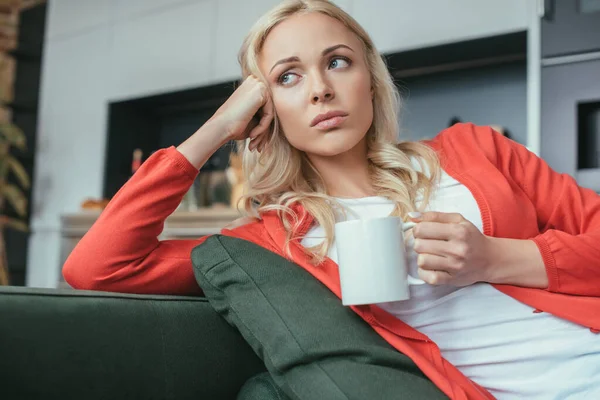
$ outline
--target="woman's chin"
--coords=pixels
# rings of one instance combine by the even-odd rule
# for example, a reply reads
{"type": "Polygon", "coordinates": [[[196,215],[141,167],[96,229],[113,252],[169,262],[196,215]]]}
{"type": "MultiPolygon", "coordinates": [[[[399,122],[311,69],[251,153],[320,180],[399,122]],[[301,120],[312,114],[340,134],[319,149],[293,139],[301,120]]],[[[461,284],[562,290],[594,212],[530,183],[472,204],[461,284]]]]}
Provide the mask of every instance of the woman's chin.
{"type": "Polygon", "coordinates": [[[355,140],[347,140],[349,139],[348,135],[342,135],[336,137],[330,136],[324,140],[320,140],[316,143],[305,150],[305,153],[321,157],[334,157],[348,152],[357,146],[361,142],[360,137],[355,140]]]}

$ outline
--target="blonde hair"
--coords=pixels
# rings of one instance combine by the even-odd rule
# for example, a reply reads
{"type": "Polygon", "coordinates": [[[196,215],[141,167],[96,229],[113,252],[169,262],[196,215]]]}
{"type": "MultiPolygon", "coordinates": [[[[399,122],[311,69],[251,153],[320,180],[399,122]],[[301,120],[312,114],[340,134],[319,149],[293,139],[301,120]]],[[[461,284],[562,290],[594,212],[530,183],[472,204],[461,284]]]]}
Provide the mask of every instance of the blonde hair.
{"type": "MultiPolygon", "coordinates": [[[[367,33],[354,19],[341,9],[327,0],[288,0],[275,7],[256,22],[245,39],[238,56],[244,78],[251,75],[266,82],[258,66],[258,58],[267,35],[278,24],[293,15],[318,12],[338,20],[357,36],[362,43],[367,64],[370,71],[373,91],[373,122],[367,134],[368,157],[373,188],[378,196],[386,197],[396,203],[392,215],[405,218],[407,212],[416,210],[415,203],[418,194],[424,195],[420,210],[424,209],[429,199],[433,186],[439,175],[439,162],[436,153],[425,144],[418,142],[398,142],[399,126],[399,95],[385,63],[367,33]],[[416,156],[422,167],[428,167],[430,175],[414,170],[410,156],[416,156]]],[[[243,166],[246,184],[245,194],[241,201],[246,211],[251,214],[260,214],[275,210],[283,222],[287,235],[286,253],[289,257],[289,242],[301,239],[296,232],[301,222],[291,206],[299,203],[323,227],[326,238],[320,245],[306,249],[310,253],[312,262],[318,264],[323,261],[333,241],[336,210],[342,209],[337,201],[328,195],[323,181],[304,153],[292,147],[280,131],[279,121],[275,115],[267,149],[261,153],[247,151],[247,141],[239,144],[239,149],[243,154],[243,166]]]]}

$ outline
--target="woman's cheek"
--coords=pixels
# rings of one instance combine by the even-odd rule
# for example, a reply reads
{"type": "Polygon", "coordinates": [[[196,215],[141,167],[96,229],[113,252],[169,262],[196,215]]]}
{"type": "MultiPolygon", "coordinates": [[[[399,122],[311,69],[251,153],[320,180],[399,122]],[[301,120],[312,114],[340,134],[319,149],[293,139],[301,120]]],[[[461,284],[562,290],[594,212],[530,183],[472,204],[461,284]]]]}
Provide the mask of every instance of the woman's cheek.
{"type": "Polygon", "coordinates": [[[370,75],[362,73],[357,73],[353,78],[352,83],[349,87],[354,91],[354,95],[359,98],[366,96],[371,97],[371,84],[370,75]]]}
{"type": "Polygon", "coordinates": [[[302,118],[302,112],[305,108],[303,107],[298,94],[293,92],[291,90],[286,93],[276,95],[274,92],[273,97],[273,103],[279,119],[284,125],[295,125],[299,123],[298,119],[302,118]]]}

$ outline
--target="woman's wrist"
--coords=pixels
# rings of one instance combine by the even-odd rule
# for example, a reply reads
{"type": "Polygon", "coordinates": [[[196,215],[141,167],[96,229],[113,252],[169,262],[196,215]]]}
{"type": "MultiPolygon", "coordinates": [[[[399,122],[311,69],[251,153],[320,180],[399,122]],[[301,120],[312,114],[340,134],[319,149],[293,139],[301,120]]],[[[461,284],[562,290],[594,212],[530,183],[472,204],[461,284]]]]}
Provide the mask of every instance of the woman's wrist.
{"type": "Polygon", "coordinates": [[[230,140],[224,127],[217,118],[211,118],[192,135],[176,148],[177,150],[185,156],[191,164],[199,170],[216,151],[230,140]]]}
{"type": "Polygon", "coordinates": [[[527,240],[488,237],[490,260],[487,273],[487,282],[495,284],[503,284],[544,289],[548,287],[548,279],[546,269],[540,252],[534,241],[527,240]]]}

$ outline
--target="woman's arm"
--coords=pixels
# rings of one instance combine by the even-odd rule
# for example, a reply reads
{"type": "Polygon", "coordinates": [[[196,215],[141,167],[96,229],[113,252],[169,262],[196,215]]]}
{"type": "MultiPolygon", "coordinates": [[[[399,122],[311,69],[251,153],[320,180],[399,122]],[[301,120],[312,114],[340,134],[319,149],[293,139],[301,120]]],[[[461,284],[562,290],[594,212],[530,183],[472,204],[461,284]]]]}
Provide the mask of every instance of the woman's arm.
{"type": "Polygon", "coordinates": [[[416,224],[413,229],[414,249],[418,254],[417,260],[419,277],[428,283],[433,285],[446,284],[461,286],[470,285],[476,282],[484,282],[538,288],[546,288],[549,283],[542,257],[535,243],[529,240],[498,238],[486,236],[471,222],[458,213],[430,212],[408,214],[416,224]]]}
{"type": "Polygon", "coordinates": [[[428,212],[412,219],[419,223],[413,230],[415,238],[415,250],[418,254],[419,276],[430,284],[451,284],[462,286],[480,281],[546,289],[553,292],[584,296],[600,296],[600,196],[591,190],[579,187],[572,177],[553,171],[547,164],[524,147],[487,127],[480,127],[469,124],[457,128],[455,140],[449,147],[467,143],[461,150],[467,154],[475,143],[503,175],[519,185],[534,206],[540,234],[524,240],[484,236],[476,227],[459,214],[428,212]]]}
{"type": "Polygon", "coordinates": [[[527,287],[544,289],[548,288],[548,278],[544,261],[538,248],[535,242],[531,240],[512,239],[504,238],[487,237],[491,244],[489,247],[491,253],[490,258],[492,263],[488,269],[488,275],[486,282],[497,284],[503,284],[527,287]]]}
{"type": "MultiPolygon", "coordinates": [[[[589,189],[579,187],[574,179],[566,174],[560,174],[551,169],[546,162],[520,145],[493,131],[493,137],[498,153],[505,159],[509,156],[512,160],[510,170],[502,171],[513,178],[521,187],[535,206],[541,234],[532,238],[543,262],[548,281],[547,287],[549,291],[575,295],[600,296],[600,195],[589,189]]],[[[530,246],[523,244],[522,255],[533,250],[530,246]]],[[[528,268],[535,269],[536,265],[528,264],[528,268]]]]}
{"type": "Polygon", "coordinates": [[[63,267],[64,278],[73,288],[134,293],[175,294],[192,294],[201,293],[194,276],[190,257],[191,249],[203,242],[203,238],[195,240],[173,240],[159,241],[158,237],[163,229],[166,218],[173,213],[194,181],[199,169],[226,140],[219,125],[207,123],[180,146],[182,151],[173,147],[160,150],[150,157],[112,199],[95,223],[73,250],[63,267]]]}
{"type": "Polygon", "coordinates": [[[158,237],[162,231],[166,218],[173,213],[192,184],[201,167],[215,151],[230,140],[252,139],[250,149],[262,149],[274,114],[265,84],[250,75],[236,90],[211,119],[177,148],[163,149],[151,156],[113,198],[92,227],[80,241],[68,258],[63,268],[64,279],[74,288],[134,293],[181,294],[201,293],[195,279],[190,258],[191,250],[204,240],[175,240],[159,241],[158,237]],[[254,123],[258,112],[262,109],[261,117],[254,123]]]}
{"type": "Polygon", "coordinates": [[[189,294],[201,292],[194,278],[190,257],[191,250],[203,240],[173,240],[160,242],[158,238],[163,228],[165,219],[176,209],[184,195],[191,186],[198,171],[179,151],[172,147],[160,150],[151,156],[113,198],[95,223],[73,250],[63,267],[63,274],[68,284],[77,289],[97,290],[132,293],[189,294]]]}

